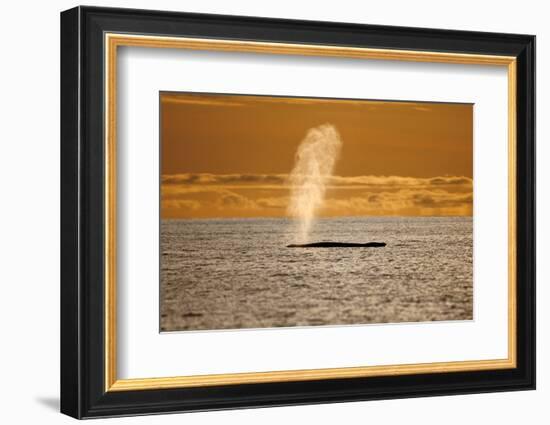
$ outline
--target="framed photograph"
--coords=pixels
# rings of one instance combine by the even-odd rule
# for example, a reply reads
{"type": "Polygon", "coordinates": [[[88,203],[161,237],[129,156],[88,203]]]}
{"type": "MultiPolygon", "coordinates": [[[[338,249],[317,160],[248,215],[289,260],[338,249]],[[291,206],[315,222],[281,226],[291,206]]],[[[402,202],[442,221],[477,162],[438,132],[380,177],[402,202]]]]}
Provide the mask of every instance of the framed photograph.
{"type": "Polygon", "coordinates": [[[61,412],[80,418],[535,389],[535,93],[535,36],[119,9],[79,7],[61,13],[61,412]]]}

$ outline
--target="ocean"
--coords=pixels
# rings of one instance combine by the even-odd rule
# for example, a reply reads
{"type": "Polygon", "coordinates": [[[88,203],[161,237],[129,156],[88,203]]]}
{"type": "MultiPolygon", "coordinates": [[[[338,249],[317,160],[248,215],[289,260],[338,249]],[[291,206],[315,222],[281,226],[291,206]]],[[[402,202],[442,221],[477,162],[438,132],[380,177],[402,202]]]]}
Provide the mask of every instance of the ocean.
{"type": "Polygon", "coordinates": [[[297,228],[292,220],[283,218],[161,220],[160,296],[160,331],[232,329],[432,321],[467,320],[473,319],[473,284],[472,271],[473,231],[472,217],[346,217],[317,219],[308,241],[365,242],[374,241],[387,242],[384,248],[287,248],[286,244],[295,243],[297,228]]]}

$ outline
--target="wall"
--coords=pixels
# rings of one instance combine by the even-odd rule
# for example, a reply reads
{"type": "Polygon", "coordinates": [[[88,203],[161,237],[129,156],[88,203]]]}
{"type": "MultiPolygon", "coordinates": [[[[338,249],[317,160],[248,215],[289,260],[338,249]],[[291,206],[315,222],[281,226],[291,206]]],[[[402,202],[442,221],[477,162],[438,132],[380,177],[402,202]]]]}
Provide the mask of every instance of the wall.
{"type": "MultiPolygon", "coordinates": [[[[0,90],[2,115],[0,153],[0,178],[3,201],[0,213],[0,259],[0,322],[3,335],[0,354],[0,386],[3,423],[68,423],[72,420],[58,414],[58,398],[59,222],[59,11],[75,6],[74,2],[57,0],[46,2],[4,2],[1,15],[2,51],[0,90]]],[[[550,67],[550,33],[544,1],[466,1],[457,2],[425,1],[363,2],[341,0],[337,2],[301,1],[190,0],[186,1],[98,1],[96,5],[160,9],[366,23],[536,34],[538,46],[538,118],[538,218],[550,215],[549,199],[543,195],[550,178],[550,168],[544,168],[544,161],[550,158],[548,139],[550,128],[545,118],[550,114],[548,98],[550,67]]],[[[178,423],[184,420],[191,424],[229,423],[250,424],[260,423],[345,422],[448,424],[463,424],[468,422],[510,424],[524,421],[535,424],[547,422],[550,415],[545,405],[550,398],[550,333],[548,329],[550,314],[544,304],[550,296],[547,284],[550,277],[547,259],[550,253],[545,240],[550,234],[546,219],[538,220],[538,390],[534,392],[505,393],[253,410],[145,417],[123,419],[120,423],[178,423]]]]}

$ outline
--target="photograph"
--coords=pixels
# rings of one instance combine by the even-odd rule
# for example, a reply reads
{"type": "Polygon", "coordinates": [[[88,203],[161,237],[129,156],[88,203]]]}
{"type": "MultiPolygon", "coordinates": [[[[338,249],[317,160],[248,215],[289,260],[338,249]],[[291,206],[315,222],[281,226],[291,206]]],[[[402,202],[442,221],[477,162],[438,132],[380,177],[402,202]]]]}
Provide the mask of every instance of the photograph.
{"type": "Polygon", "coordinates": [[[352,99],[160,91],[160,332],[191,331],[473,320],[473,104],[428,102],[408,100],[352,99]]]}
{"type": "MultiPolygon", "coordinates": [[[[36,303],[59,308],[56,320],[43,322],[57,333],[46,338],[58,343],[42,363],[35,403],[78,419],[255,409],[238,415],[256,418],[271,408],[302,406],[307,423],[316,414],[312,406],[337,402],[347,410],[371,401],[384,422],[389,413],[380,407],[429,396],[434,404],[453,396],[476,406],[452,410],[464,412],[499,410],[506,391],[538,390],[522,396],[529,404],[505,403],[502,419],[541,413],[535,404],[546,395],[536,388],[536,34],[543,27],[518,25],[518,11],[500,11],[498,26],[481,10],[474,26],[471,12],[444,14],[455,22],[417,16],[405,7],[392,8],[385,18],[360,9],[314,16],[295,1],[289,9],[255,17],[254,9],[148,10],[116,7],[76,6],[62,11],[50,32],[57,52],[34,48],[27,68],[59,56],[58,67],[45,67],[57,84],[39,83],[45,90],[60,88],[58,118],[34,114],[47,124],[29,127],[27,97],[23,98],[24,126],[18,125],[13,140],[20,140],[21,129],[53,125],[60,137],[60,149],[49,149],[58,158],[54,168],[58,191],[47,196],[59,226],[47,226],[36,214],[37,196],[23,196],[34,208],[8,203],[26,220],[16,230],[12,249],[23,248],[24,267],[16,267],[17,276],[30,265],[28,243],[21,244],[21,231],[31,225],[48,231],[59,227],[60,262],[37,256],[59,272],[60,291],[44,290],[36,303]]],[[[44,136],[34,150],[7,156],[14,165],[13,176],[44,176],[27,159],[51,167],[56,158],[44,161],[44,136]]],[[[25,318],[20,303],[28,295],[11,297],[9,317],[25,318]]],[[[15,403],[14,414],[28,412],[28,396],[15,403]]],[[[37,185],[10,185],[19,194],[37,185]]],[[[389,409],[410,420],[410,409],[389,409]]],[[[32,329],[33,323],[7,327],[13,330],[32,329]]],[[[164,416],[169,421],[179,420],[176,414],[164,416]]]]}

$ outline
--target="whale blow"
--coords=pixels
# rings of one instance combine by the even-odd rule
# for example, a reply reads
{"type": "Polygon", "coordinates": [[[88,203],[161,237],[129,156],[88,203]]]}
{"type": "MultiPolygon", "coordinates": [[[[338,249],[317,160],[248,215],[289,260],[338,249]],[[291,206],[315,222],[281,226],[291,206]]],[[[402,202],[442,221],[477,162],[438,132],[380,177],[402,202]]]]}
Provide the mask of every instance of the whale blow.
{"type": "Polygon", "coordinates": [[[298,241],[302,243],[306,242],[317,211],[324,203],[326,188],[328,181],[332,175],[333,169],[340,152],[342,141],[338,132],[334,126],[328,123],[310,129],[298,147],[295,157],[294,167],[289,176],[291,191],[288,212],[291,216],[298,219],[298,241]]]}

